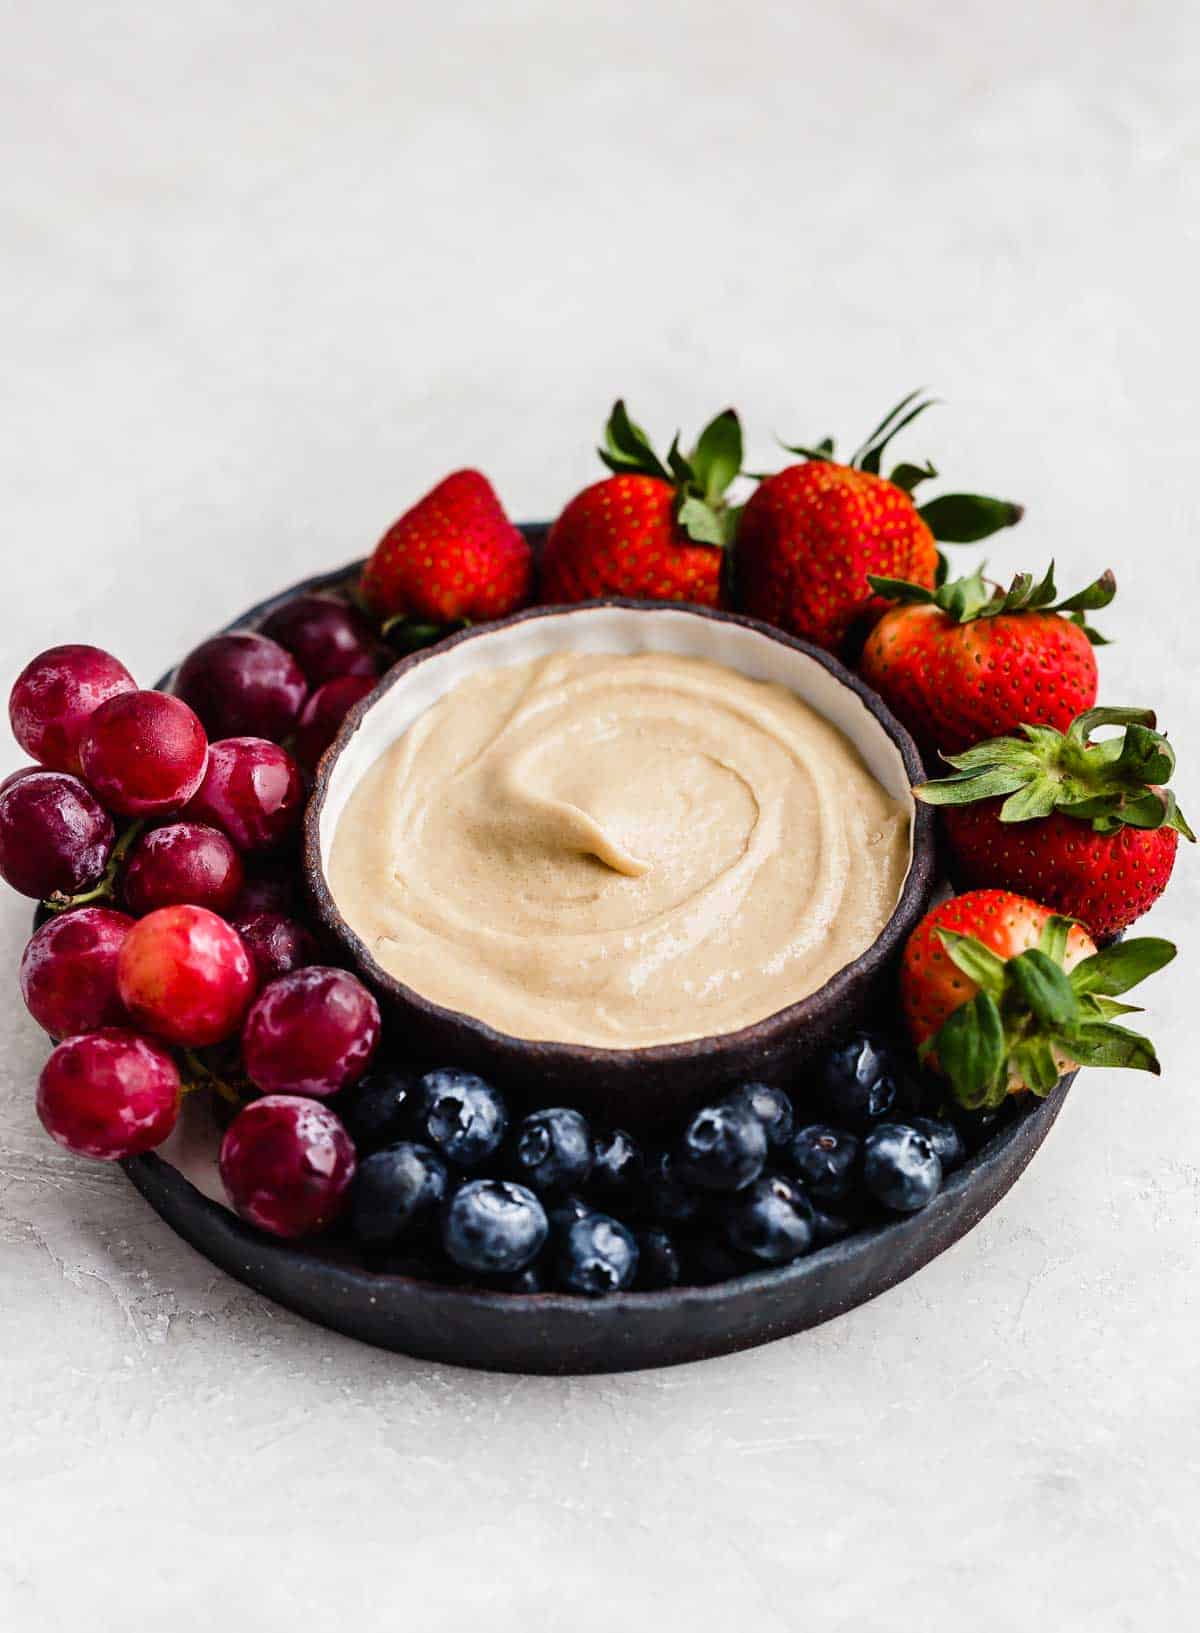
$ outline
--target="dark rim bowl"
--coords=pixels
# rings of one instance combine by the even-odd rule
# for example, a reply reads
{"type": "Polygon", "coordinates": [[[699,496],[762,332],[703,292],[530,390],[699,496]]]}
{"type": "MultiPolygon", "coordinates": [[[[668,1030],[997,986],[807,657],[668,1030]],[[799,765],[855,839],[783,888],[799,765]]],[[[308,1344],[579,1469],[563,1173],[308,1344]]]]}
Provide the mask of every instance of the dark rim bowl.
{"type": "Polygon", "coordinates": [[[912,800],[912,861],[896,908],[873,945],[812,994],[735,1032],[625,1050],[514,1037],[473,1016],[433,1002],[383,969],[343,917],[328,887],[323,856],[348,794],[382,750],[464,675],[517,663],[556,650],[682,652],[711,658],[758,678],[782,679],[849,736],[890,793],[900,798],[923,774],[916,746],[874,692],[826,652],[739,615],[679,604],[610,600],[567,607],[536,608],[456,635],[393,666],[373,693],[352,709],[319,765],[304,827],[304,875],[322,925],[381,999],[409,1053],[424,1059],[448,1059],[529,1094],[560,1093],[596,1115],[645,1128],[666,1120],[701,1094],[740,1080],[787,1081],[803,1058],[866,1016],[905,938],[926,908],[935,871],[931,811],[912,800]],[[383,724],[365,738],[360,735],[383,709],[383,724]]]}

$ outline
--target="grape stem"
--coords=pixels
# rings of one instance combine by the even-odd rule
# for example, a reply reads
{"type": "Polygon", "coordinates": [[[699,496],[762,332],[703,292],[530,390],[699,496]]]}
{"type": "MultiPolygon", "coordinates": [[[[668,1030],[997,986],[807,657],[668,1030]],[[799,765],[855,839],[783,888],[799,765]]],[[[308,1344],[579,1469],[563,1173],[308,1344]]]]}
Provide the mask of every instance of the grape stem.
{"type": "Polygon", "coordinates": [[[123,865],[132,846],[146,827],[146,820],[140,819],[131,823],[119,836],[110,855],[104,871],[96,885],[84,892],[71,896],[56,891],[41,904],[48,912],[59,913],[99,902],[116,901],[117,885],[123,865]]]}
{"type": "Polygon", "coordinates": [[[181,1092],[185,1094],[208,1088],[232,1105],[241,1106],[242,1098],[237,1089],[213,1071],[194,1049],[186,1048],[180,1051],[184,1071],[181,1075],[181,1092]]]}

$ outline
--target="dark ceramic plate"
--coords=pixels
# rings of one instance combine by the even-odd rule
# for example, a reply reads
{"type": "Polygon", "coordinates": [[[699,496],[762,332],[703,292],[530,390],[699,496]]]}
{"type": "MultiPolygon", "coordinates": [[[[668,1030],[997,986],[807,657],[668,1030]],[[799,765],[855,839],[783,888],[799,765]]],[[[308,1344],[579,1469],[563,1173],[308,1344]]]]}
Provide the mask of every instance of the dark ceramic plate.
{"type": "MultiPolygon", "coordinates": [[[[375,1345],[426,1359],[508,1372],[554,1374],[613,1372],[689,1362],[748,1348],[818,1325],[878,1295],[910,1276],[968,1232],[1014,1184],[1048,1134],[1071,1084],[1068,1076],[1049,1097],[1008,1121],[948,1182],[932,1204],[916,1216],[874,1225],[790,1265],[711,1286],[619,1295],[596,1301],[554,1294],[514,1295],[454,1287],[368,1271],[338,1260],[335,1250],[291,1245],[263,1235],[197,1189],[177,1167],[153,1154],[123,1162],[125,1173],[159,1215],[184,1239],[238,1280],[313,1321],[375,1345]]],[[[301,591],[332,587],[347,580],[359,564],[297,584],[246,613],[229,627],[255,625],[284,600],[301,591]]],[[[544,530],[528,528],[535,542],[544,530]]]]}

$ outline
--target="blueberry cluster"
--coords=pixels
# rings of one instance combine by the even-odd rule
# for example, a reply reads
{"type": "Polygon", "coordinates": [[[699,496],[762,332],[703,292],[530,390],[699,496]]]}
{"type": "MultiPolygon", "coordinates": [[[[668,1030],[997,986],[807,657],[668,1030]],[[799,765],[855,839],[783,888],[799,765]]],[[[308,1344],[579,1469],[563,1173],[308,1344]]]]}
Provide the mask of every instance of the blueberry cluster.
{"type": "Polygon", "coordinates": [[[339,1098],[338,1109],[357,1147],[360,1158],[349,1209],[349,1228],[366,1262],[377,1268],[522,1292],[555,1289],[585,1295],[716,1282],[758,1268],[782,1265],[846,1235],[874,1217],[915,1213],[936,1198],[946,1173],[964,1158],[972,1130],[925,1111],[921,1092],[901,1055],[877,1036],[863,1032],[827,1052],[794,1097],[776,1087],[750,1082],[696,1111],[676,1137],[646,1148],[623,1130],[596,1131],[579,1111],[565,1107],[541,1108],[515,1121],[502,1095],[482,1077],[446,1067],[422,1075],[382,1066],[339,1098]],[[801,1121],[796,1110],[800,1099],[817,1120],[801,1121]]]}

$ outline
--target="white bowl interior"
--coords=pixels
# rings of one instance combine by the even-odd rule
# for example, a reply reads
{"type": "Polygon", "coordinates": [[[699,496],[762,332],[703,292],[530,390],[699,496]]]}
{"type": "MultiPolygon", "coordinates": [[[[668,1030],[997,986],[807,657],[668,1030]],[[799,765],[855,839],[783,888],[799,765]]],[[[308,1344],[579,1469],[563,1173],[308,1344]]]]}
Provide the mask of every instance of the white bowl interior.
{"type": "Polygon", "coordinates": [[[354,788],[379,756],[438,700],[468,676],[530,662],[553,653],[632,654],[655,652],[712,660],[754,679],[783,684],[839,729],[857,749],[869,770],[890,795],[913,808],[909,781],[900,752],[859,696],[813,658],[753,628],[700,615],[685,608],[664,607],[651,610],[598,606],[532,618],[472,638],[428,657],[380,695],[364,714],[358,729],[337,759],[330,776],[319,825],[320,865],[325,871],[337,823],[354,788]]]}

